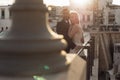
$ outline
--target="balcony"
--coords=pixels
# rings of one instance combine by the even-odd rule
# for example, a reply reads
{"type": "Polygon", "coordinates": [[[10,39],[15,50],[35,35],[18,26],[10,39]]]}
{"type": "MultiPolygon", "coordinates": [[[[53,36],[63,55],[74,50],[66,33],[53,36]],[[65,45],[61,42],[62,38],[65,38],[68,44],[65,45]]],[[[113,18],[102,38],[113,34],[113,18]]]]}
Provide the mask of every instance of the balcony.
{"type": "MultiPolygon", "coordinates": [[[[111,77],[107,76],[107,72],[111,69],[114,64],[112,61],[113,48],[112,48],[114,43],[119,42],[120,34],[119,32],[104,32],[96,31],[98,32],[90,31],[90,34],[91,38],[82,45],[84,46],[78,46],[77,52],[75,53],[68,54],[63,50],[66,48],[67,44],[62,35],[59,35],[53,32],[49,27],[47,23],[47,9],[44,4],[42,0],[16,0],[15,4],[13,4],[11,8],[12,16],[11,15],[12,21],[12,25],[10,30],[1,32],[0,41],[0,52],[1,56],[0,61],[0,80],[53,80],[97,80],[102,77],[103,79],[100,80],[107,80],[111,77]],[[105,73],[104,77],[101,76],[102,73],[105,73]]],[[[111,75],[114,76],[116,75],[111,75]]]]}

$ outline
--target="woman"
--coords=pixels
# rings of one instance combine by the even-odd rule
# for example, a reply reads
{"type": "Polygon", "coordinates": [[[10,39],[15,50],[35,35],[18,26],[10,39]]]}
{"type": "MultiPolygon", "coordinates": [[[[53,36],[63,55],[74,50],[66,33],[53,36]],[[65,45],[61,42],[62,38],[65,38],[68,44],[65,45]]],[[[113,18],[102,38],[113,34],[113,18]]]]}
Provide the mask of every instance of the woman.
{"type": "Polygon", "coordinates": [[[80,22],[79,18],[79,14],[75,11],[71,11],[70,14],[70,19],[71,25],[68,31],[68,35],[71,39],[72,37],[73,42],[77,45],[75,46],[82,46],[83,42],[84,44],[83,32],[80,22]]]}

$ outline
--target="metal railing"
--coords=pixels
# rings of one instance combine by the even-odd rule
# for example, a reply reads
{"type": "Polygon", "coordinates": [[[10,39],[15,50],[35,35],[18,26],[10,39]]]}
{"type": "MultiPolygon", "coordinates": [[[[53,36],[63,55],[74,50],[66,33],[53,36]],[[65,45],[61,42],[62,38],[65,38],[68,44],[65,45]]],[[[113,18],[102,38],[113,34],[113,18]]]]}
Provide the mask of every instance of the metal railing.
{"type": "Polygon", "coordinates": [[[82,47],[81,45],[80,48],[77,52],[76,54],[78,54],[75,56],[79,56],[85,60],[87,64],[86,71],[87,71],[86,74],[86,79],[89,80],[90,80],[90,76],[92,75],[92,68],[94,60],[94,38],[91,38],[91,39],[84,43],[82,47]]]}

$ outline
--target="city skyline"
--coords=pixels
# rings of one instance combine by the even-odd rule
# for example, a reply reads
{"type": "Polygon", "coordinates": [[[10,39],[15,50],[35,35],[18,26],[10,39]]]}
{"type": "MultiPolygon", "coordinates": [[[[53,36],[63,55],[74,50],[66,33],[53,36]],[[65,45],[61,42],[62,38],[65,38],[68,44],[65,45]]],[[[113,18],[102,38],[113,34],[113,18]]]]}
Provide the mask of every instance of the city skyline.
{"type": "MultiPolygon", "coordinates": [[[[44,1],[46,4],[47,5],[51,4],[60,6],[69,5],[69,0],[44,0],[44,1]]],[[[13,4],[15,0],[0,0],[0,5],[9,5],[13,4]]],[[[120,5],[120,0],[113,0],[113,4],[120,5]]]]}

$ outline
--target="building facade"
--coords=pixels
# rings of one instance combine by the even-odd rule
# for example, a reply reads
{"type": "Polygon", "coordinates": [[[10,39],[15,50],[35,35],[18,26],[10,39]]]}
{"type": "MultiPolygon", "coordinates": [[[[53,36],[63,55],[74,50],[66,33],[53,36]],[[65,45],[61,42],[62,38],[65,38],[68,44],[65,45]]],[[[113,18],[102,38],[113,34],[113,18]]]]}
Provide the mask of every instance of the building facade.
{"type": "Polygon", "coordinates": [[[9,29],[9,28],[11,25],[11,19],[10,6],[9,5],[7,6],[0,6],[0,29],[6,30],[4,29],[9,29]]]}
{"type": "MultiPolygon", "coordinates": [[[[49,12],[49,23],[52,28],[56,26],[57,22],[61,20],[62,19],[61,14],[62,16],[61,12],[64,7],[66,7],[71,10],[76,10],[80,15],[80,21],[83,27],[83,28],[87,29],[88,28],[102,26],[111,26],[109,25],[113,26],[111,25],[115,26],[118,25],[116,26],[120,26],[120,6],[114,5],[112,4],[112,0],[91,0],[91,2],[87,4],[87,7],[82,7],[78,5],[76,6],[73,2],[72,4],[72,0],[69,1],[71,1],[70,6],[66,6],[62,7],[58,6],[48,6],[52,9],[49,12]]],[[[8,27],[8,29],[11,25],[11,13],[9,9],[10,9],[10,5],[6,6],[0,6],[0,29],[1,27],[5,28],[8,27]]]]}
{"type": "Polygon", "coordinates": [[[116,5],[114,5],[112,4],[113,0],[91,0],[91,5],[90,3],[86,5],[88,6],[81,8],[80,6],[76,5],[71,2],[70,9],[74,9],[74,10],[78,11],[81,17],[81,22],[84,28],[99,27],[104,26],[108,27],[106,26],[120,26],[120,13],[119,15],[120,10],[120,6],[116,5]]]}

